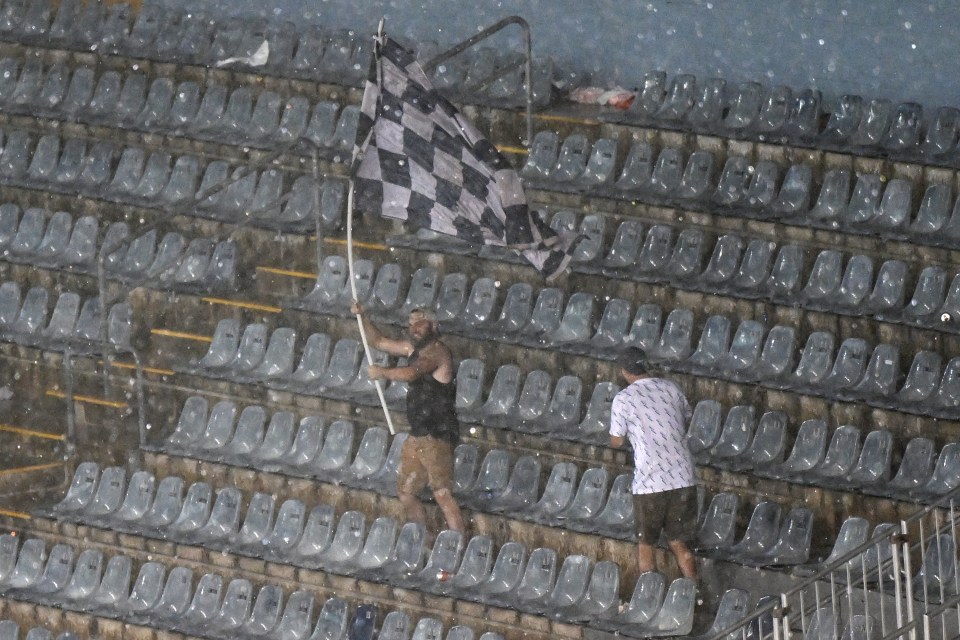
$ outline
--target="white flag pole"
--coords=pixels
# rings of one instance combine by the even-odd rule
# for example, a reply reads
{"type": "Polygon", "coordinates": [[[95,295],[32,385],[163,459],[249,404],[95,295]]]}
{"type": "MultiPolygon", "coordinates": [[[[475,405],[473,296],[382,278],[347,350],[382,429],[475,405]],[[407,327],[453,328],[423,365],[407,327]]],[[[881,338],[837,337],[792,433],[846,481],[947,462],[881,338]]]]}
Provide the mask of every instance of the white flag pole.
{"type": "MultiPolygon", "coordinates": [[[[357,291],[354,273],[353,238],[352,229],[354,206],[353,207],[354,183],[352,174],[348,182],[346,231],[348,271],[352,297],[357,300],[357,291]]],[[[381,380],[374,380],[375,386],[390,434],[395,434],[392,418],[387,405],[381,380]]],[[[372,362],[372,357],[362,318],[358,315],[357,320],[368,367],[372,362]]],[[[377,37],[381,43],[383,36],[384,18],[379,22],[377,37]]],[[[353,156],[351,167],[355,162],[357,157],[353,156]]]]}

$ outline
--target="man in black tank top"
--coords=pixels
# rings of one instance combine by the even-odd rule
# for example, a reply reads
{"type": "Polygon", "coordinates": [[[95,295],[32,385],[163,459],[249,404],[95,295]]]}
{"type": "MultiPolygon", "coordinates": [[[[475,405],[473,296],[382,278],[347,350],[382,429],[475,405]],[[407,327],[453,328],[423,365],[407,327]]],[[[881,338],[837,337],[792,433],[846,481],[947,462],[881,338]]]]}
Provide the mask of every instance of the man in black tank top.
{"type": "Polygon", "coordinates": [[[455,374],[450,350],[439,338],[435,316],[428,310],[413,310],[409,316],[409,339],[387,339],[367,317],[361,304],[354,303],[351,310],[362,318],[370,346],[394,356],[409,358],[407,366],[391,368],[369,365],[369,378],[408,382],[407,411],[410,433],[403,445],[398,473],[397,492],[409,520],[426,525],[426,513],[417,495],[428,485],[445,518],[447,527],[465,533],[463,517],[452,493],[454,447],[459,443],[459,425],[455,411],[455,374]]]}

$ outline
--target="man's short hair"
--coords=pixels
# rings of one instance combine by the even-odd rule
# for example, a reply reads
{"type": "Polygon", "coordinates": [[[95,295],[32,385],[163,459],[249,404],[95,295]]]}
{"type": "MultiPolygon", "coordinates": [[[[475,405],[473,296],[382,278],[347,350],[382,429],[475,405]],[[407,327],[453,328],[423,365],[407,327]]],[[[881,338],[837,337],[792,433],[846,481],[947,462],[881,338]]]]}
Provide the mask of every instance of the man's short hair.
{"type": "Polygon", "coordinates": [[[409,315],[420,315],[422,319],[426,320],[432,323],[436,323],[437,321],[436,314],[432,310],[428,309],[414,308],[416,309],[411,310],[409,315]]]}
{"type": "Polygon", "coordinates": [[[643,375],[649,371],[649,366],[645,352],[641,349],[637,347],[626,347],[618,356],[616,362],[619,367],[628,373],[634,375],[643,375]]]}

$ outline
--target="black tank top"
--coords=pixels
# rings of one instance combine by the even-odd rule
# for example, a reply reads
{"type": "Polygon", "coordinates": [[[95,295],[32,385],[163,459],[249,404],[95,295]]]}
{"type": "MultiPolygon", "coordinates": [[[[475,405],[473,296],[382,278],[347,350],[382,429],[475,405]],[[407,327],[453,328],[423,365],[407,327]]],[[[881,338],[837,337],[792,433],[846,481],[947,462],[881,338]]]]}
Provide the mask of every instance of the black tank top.
{"type": "MultiPolygon", "coordinates": [[[[443,383],[436,380],[431,374],[411,381],[408,386],[406,409],[411,435],[418,437],[429,436],[450,442],[455,445],[460,442],[459,424],[455,410],[455,401],[456,385],[454,381],[443,383]]],[[[408,361],[411,366],[419,356],[419,350],[415,350],[408,361]]]]}

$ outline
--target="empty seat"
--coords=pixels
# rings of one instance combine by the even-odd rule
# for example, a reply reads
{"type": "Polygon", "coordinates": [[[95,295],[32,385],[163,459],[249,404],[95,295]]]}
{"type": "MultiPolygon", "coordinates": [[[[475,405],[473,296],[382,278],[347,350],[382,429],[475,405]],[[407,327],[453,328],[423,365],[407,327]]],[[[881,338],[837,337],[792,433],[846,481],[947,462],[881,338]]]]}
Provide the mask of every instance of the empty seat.
{"type": "Polygon", "coordinates": [[[789,455],[785,461],[779,464],[772,464],[756,471],[775,477],[785,479],[793,477],[802,477],[806,473],[815,468],[820,464],[824,456],[827,443],[827,425],[824,420],[809,419],[802,422],[799,428],[792,448],[789,455]]]}
{"type": "Polygon", "coordinates": [[[814,332],[809,335],[801,355],[797,367],[789,377],[788,386],[795,388],[805,388],[809,386],[818,385],[826,378],[833,361],[833,352],[835,340],[833,334],[826,332],[814,332]]]}
{"type": "Polygon", "coordinates": [[[698,529],[695,543],[698,550],[708,555],[717,550],[727,549],[733,545],[735,538],[735,530],[740,502],[739,496],[733,493],[722,492],[713,496],[707,509],[703,520],[698,529]]]}
{"type": "Polygon", "coordinates": [[[616,189],[622,191],[631,191],[640,190],[646,187],[650,180],[653,168],[653,152],[651,147],[647,142],[638,141],[633,143],[624,162],[621,172],[615,184],[616,189]]]}
{"type": "Polygon", "coordinates": [[[905,498],[913,491],[921,488],[929,481],[933,471],[934,463],[934,445],[931,439],[923,437],[915,437],[908,442],[904,450],[896,475],[881,489],[882,493],[896,497],[905,498]]]}
{"type": "Polygon", "coordinates": [[[722,357],[728,352],[730,343],[730,321],[726,316],[715,315],[708,318],[704,324],[696,351],[687,359],[686,364],[695,370],[705,373],[712,372],[719,364],[722,357]]]}
{"type": "Polygon", "coordinates": [[[691,343],[692,339],[693,317],[692,311],[685,309],[674,309],[667,317],[664,323],[662,331],[658,342],[648,354],[653,359],[676,362],[686,359],[692,351],[691,343]]]}
{"type": "Polygon", "coordinates": [[[847,170],[839,169],[830,169],[825,173],[816,204],[808,215],[812,220],[835,227],[839,225],[840,217],[847,207],[850,200],[851,176],[847,170]]]}

